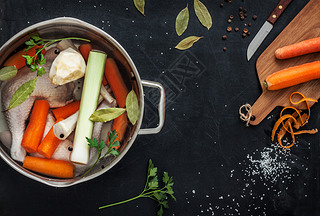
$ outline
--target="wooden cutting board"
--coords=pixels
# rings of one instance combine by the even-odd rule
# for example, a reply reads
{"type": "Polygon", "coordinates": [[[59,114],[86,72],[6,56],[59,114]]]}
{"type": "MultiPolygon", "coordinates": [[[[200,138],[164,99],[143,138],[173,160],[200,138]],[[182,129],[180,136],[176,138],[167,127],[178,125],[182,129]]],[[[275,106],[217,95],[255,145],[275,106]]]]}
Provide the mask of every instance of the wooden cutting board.
{"type": "MultiPolygon", "coordinates": [[[[320,60],[320,52],[306,55],[284,60],[277,60],[274,55],[275,50],[278,48],[308,39],[320,36],[320,0],[311,0],[289,24],[259,57],[256,63],[257,74],[262,88],[262,93],[261,95],[252,106],[252,114],[255,118],[249,122],[252,125],[258,125],[276,106],[286,106],[291,105],[289,98],[293,92],[298,91],[310,98],[319,99],[320,95],[320,80],[315,80],[311,81],[281,90],[271,91],[266,90],[262,83],[268,75],[285,68],[313,61],[320,60]]],[[[297,108],[302,109],[306,108],[305,103],[301,103],[297,108]]],[[[314,103],[308,102],[312,106],[314,103]]],[[[297,100],[300,98],[292,98],[297,100]]]]}

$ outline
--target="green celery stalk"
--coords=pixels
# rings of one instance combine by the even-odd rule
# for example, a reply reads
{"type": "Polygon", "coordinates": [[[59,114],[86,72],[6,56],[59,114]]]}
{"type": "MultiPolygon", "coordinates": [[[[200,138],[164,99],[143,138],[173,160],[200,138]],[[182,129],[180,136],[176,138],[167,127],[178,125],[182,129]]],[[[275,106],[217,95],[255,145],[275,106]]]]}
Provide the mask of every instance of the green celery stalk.
{"type": "Polygon", "coordinates": [[[73,143],[73,150],[71,154],[71,161],[76,163],[83,164],[87,164],[89,160],[89,146],[87,142],[86,137],[91,138],[93,129],[93,122],[88,119],[91,115],[97,108],[98,101],[101,85],[104,69],[106,58],[106,54],[101,52],[91,51],[89,54],[83,87],[80,106],[79,111],[79,116],[77,122],[74,140],[73,143]]]}

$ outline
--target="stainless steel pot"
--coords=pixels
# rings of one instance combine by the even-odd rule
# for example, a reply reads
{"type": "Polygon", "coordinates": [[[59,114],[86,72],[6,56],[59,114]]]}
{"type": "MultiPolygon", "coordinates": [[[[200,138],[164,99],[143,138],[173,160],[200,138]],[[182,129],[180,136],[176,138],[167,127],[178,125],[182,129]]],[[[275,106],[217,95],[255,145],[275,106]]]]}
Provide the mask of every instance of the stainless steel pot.
{"type": "MultiPolygon", "coordinates": [[[[120,150],[120,155],[115,158],[100,161],[90,173],[84,177],[78,177],[71,179],[60,179],[52,178],[40,175],[23,168],[21,164],[13,160],[10,156],[10,150],[0,143],[0,155],[2,159],[14,169],[25,176],[50,186],[59,187],[65,187],[70,186],[87,181],[101,175],[110,169],[121,160],[131,147],[135,139],[138,134],[154,134],[159,132],[163,126],[165,117],[165,92],[163,86],[159,83],[145,80],[141,80],[138,72],[132,60],[123,47],[113,38],[109,34],[94,26],[78,19],[66,17],[60,17],[62,18],[57,18],[35,24],[19,32],[6,42],[0,49],[0,67],[9,55],[14,51],[18,49],[29,39],[29,35],[37,32],[44,38],[60,38],[69,36],[80,37],[90,39],[93,44],[103,50],[107,51],[108,56],[114,58],[125,73],[124,77],[132,86],[135,90],[138,96],[140,105],[140,109],[141,114],[135,126],[130,129],[126,134],[120,150]],[[156,128],[141,129],[144,107],[144,99],[143,86],[147,87],[156,88],[160,91],[160,95],[158,108],[159,118],[159,122],[156,128]]],[[[5,121],[0,117],[0,132],[6,128],[5,121]]]]}

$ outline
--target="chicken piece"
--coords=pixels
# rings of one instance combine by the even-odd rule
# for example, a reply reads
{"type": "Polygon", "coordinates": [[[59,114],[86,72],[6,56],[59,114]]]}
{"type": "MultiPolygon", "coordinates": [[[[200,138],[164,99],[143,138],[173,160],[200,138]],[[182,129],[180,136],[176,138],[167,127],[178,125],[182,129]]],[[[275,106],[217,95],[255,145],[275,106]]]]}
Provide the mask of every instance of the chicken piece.
{"type": "Polygon", "coordinates": [[[55,52],[55,48],[50,48],[47,52],[45,56],[47,59],[47,63],[43,65],[47,73],[38,78],[36,86],[34,91],[28,99],[18,106],[12,109],[7,110],[9,104],[12,96],[19,87],[26,82],[36,77],[36,72],[30,72],[30,69],[28,67],[24,67],[18,71],[17,76],[9,80],[2,83],[1,90],[2,109],[5,110],[4,114],[10,131],[12,135],[11,156],[13,159],[21,162],[25,159],[26,152],[21,146],[21,142],[26,126],[26,121],[29,115],[31,109],[35,100],[38,99],[47,100],[51,108],[63,106],[72,101],[73,99],[73,94],[74,84],[70,83],[60,86],[52,84],[48,76],[48,72],[53,61],[56,56],[55,52]]]}

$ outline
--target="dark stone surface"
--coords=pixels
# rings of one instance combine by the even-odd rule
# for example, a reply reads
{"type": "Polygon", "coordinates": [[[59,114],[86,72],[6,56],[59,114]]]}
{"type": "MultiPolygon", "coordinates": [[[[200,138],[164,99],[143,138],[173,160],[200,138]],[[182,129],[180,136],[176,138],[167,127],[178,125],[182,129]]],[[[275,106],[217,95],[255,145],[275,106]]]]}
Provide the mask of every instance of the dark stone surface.
{"type": "MultiPolygon", "coordinates": [[[[157,81],[165,85],[167,96],[167,105],[165,126],[159,134],[138,136],[129,152],[116,166],[103,175],[91,181],[67,188],[55,188],[44,185],[19,174],[1,159],[0,164],[0,216],[31,215],[156,215],[157,206],[154,201],[147,199],[140,199],[127,204],[98,211],[98,206],[126,199],[139,194],[144,185],[148,160],[151,158],[160,171],[167,171],[174,176],[174,190],[178,202],[169,201],[170,208],[163,215],[320,215],[319,202],[319,135],[298,135],[298,143],[290,153],[282,153],[271,141],[270,136],[272,127],[279,114],[279,108],[275,109],[262,123],[254,127],[248,127],[239,119],[238,108],[245,103],[253,104],[261,92],[255,69],[256,59],[304,6],[309,1],[303,0],[293,1],[277,22],[271,32],[251,60],[247,63],[246,56],[247,46],[278,2],[261,0],[235,0],[230,3],[223,1],[203,1],[212,14],[213,26],[209,31],[200,24],[195,15],[192,1],[152,1],[146,0],[145,17],[138,13],[131,0],[106,1],[98,0],[91,1],[83,0],[0,0],[0,45],[4,44],[9,38],[24,28],[40,21],[63,16],[75,17],[90,23],[104,30],[116,39],[127,51],[135,63],[142,79],[157,81]],[[176,16],[185,6],[189,3],[190,19],[187,31],[180,37],[175,33],[174,25],[176,16]],[[173,48],[183,38],[190,35],[205,36],[187,51],[180,51],[173,48]],[[274,166],[273,173],[264,174],[260,162],[270,160],[269,167],[274,166]],[[238,14],[240,6],[247,9],[247,18],[241,22],[238,14]],[[242,38],[242,32],[245,23],[253,24],[248,29],[252,35],[242,38]],[[227,26],[240,27],[239,31],[226,32],[227,26]],[[233,20],[229,25],[228,20],[231,14],[235,15],[233,20]],[[252,20],[252,15],[257,15],[258,19],[252,20]],[[226,33],[228,40],[221,40],[226,33]]],[[[157,96],[150,89],[146,89],[146,106],[143,127],[155,126],[157,122],[156,110],[157,96]]],[[[319,126],[320,120],[318,112],[319,104],[312,107],[312,116],[308,127],[313,128],[319,126]]]]}

